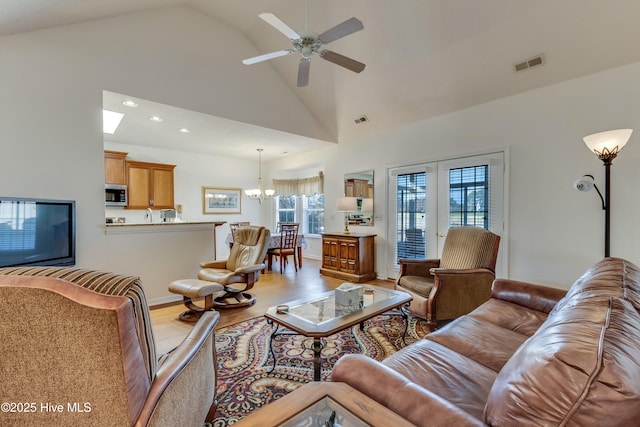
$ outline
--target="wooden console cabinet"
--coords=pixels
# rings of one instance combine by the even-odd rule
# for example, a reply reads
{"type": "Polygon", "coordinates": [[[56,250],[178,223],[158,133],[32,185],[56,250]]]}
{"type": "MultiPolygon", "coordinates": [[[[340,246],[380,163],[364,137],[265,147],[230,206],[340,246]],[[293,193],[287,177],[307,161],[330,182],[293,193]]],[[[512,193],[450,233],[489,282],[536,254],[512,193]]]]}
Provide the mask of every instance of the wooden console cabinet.
{"type": "Polygon", "coordinates": [[[320,270],[321,274],[328,276],[346,280],[352,282],[365,282],[376,278],[375,267],[375,234],[366,234],[354,233],[350,234],[338,233],[322,233],[322,266],[320,270]]]}

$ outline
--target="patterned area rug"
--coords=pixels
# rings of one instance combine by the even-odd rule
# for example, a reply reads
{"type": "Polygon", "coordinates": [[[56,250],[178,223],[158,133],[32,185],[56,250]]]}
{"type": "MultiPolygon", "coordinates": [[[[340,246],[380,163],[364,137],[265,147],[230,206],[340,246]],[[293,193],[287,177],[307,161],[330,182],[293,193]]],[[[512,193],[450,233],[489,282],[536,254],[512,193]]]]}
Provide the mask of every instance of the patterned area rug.
{"type": "MultiPolygon", "coordinates": [[[[213,427],[225,427],[233,424],[251,412],[279,398],[304,384],[313,380],[313,339],[298,335],[277,335],[273,344],[277,361],[273,370],[273,359],[269,351],[269,342],[274,326],[268,324],[265,318],[254,318],[216,331],[216,345],[218,364],[218,380],[217,397],[219,404],[213,427]]],[[[365,322],[363,330],[356,326],[323,339],[322,360],[322,380],[328,380],[334,363],[343,355],[351,353],[361,353],[378,360],[382,360],[406,345],[402,338],[405,325],[402,316],[388,312],[365,322]]],[[[425,322],[410,316],[405,342],[409,344],[425,336],[428,332],[425,322]]]]}

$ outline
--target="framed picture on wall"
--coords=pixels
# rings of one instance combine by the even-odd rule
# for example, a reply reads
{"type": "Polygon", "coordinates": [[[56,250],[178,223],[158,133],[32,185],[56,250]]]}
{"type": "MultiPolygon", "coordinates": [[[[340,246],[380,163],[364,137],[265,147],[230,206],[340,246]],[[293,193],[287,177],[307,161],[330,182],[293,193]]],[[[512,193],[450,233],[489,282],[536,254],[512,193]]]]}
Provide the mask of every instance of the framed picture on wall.
{"type": "Polygon", "coordinates": [[[203,214],[240,214],[241,210],[242,188],[210,187],[202,186],[203,214]]]}

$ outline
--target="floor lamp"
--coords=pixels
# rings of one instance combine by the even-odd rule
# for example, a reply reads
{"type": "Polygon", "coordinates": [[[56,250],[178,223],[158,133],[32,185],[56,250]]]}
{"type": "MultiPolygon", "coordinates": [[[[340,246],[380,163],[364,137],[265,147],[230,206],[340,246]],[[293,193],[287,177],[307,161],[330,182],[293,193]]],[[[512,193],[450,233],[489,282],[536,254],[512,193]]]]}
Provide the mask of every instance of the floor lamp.
{"type": "Polygon", "coordinates": [[[626,145],[632,133],[633,129],[618,129],[598,133],[586,136],[583,139],[588,148],[604,163],[605,169],[605,185],[603,206],[605,211],[605,242],[604,257],[610,257],[610,215],[611,211],[610,198],[610,169],[613,159],[617,157],[618,152],[626,145]]]}

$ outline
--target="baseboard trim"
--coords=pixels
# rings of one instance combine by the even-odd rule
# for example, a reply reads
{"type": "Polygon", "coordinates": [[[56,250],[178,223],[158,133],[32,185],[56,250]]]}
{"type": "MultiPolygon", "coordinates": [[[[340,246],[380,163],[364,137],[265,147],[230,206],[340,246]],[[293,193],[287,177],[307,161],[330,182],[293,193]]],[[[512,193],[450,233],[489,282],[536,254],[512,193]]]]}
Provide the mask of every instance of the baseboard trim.
{"type": "Polygon", "coordinates": [[[182,303],[183,299],[179,296],[164,296],[166,297],[153,298],[148,301],[149,307],[151,309],[156,309],[161,308],[178,305],[182,303]]]}

